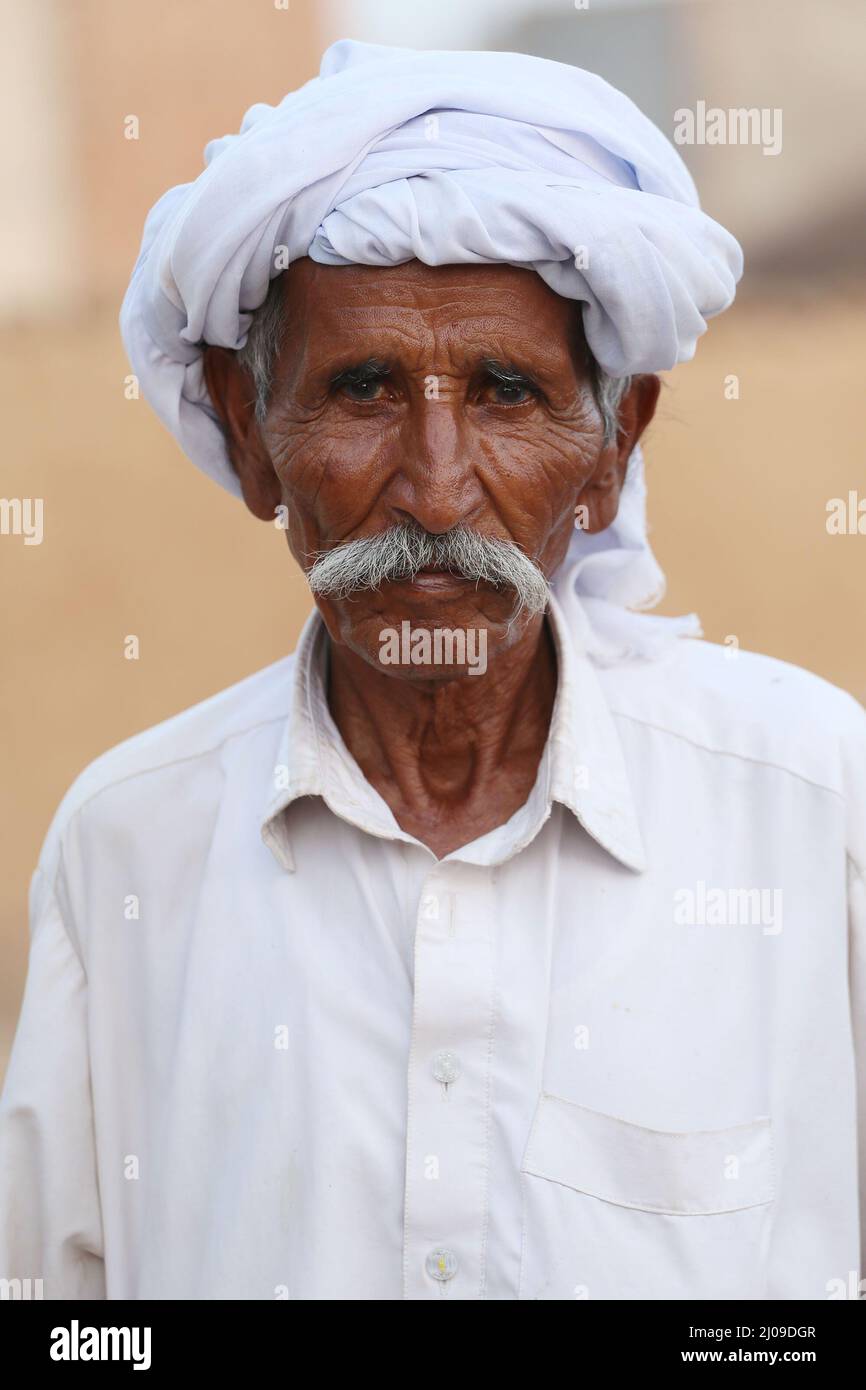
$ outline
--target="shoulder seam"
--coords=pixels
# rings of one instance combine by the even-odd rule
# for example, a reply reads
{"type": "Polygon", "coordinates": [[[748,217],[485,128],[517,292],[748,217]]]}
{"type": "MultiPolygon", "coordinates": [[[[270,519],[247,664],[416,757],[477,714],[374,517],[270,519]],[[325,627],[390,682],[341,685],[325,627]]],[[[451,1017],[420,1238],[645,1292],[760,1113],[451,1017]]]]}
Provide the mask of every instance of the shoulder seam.
{"type": "Polygon", "coordinates": [[[838,789],[817,781],[794,769],[783,764],[767,759],[759,758],[733,750],[715,747],[665,725],[657,724],[651,720],[610,707],[613,717],[627,720],[669,735],[705,752],[718,756],[733,758],[759,766],[763,766],[785,773],[810,786],[836,796],[844,800],[844,793],[838,789]]]}
{"type": "MultiPolygon", "coordinates": [[[[66,823],[59,831],[58,836],[61,854],[64,832],[90,803],[103,793],[117,787],[130,780],[185,762],[192,762],[218,751],[233,739],[238,738],[272,724],[284,722],[288,717],[288,710],[278,715],[258,721],[254,724],[232,732],[217,742],[195,752],[163,760],[127,773],[106,782],[97,788],[72,810],[66,823]]],[[[40,869],[41,860],[36,866],[40,869]]]]}

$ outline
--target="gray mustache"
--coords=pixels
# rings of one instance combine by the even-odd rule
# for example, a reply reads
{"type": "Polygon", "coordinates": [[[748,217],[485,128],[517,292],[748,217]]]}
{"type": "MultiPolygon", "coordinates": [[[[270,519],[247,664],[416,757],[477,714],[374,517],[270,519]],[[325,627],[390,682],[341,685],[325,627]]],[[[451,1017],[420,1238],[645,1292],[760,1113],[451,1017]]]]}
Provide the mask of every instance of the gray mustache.
{"type": "Polygon", "coordinates": [[[343,599],[358,591],[378,589],[383,583],[411,578],[427,566],[436,565],[471,581],[489,583],[499,588],[511,588],[516,596],[515,618],[522,614],[535,615],[545,610],[549,593],[547,580],[539,568],[514,542],[484,537],[466,526],[459,526],[441,534],[432,534],[422,528],[406,524],[392,527],[374,536],[344,543],[317,555],[307,575],[313,594],[343,599]]]}

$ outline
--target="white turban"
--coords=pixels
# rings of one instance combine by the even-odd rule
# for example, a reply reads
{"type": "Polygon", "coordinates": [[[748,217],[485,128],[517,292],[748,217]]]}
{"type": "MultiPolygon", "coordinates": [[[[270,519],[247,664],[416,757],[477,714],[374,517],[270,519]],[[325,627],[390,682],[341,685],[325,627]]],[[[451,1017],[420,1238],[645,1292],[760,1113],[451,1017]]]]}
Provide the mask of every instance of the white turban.
{"type": "MultiPolygon", "coordinates": [[[[240,490],[203,377],[203,343],[239,349],[274,274],[304,255],[324,264],[395,265],[414,258],[429,265],[502,262],[535,270],[556,293],[582,302],[586,340],[599,365],[613,376],[664,370],[691,357],[708,318],[730,305],[742,267],[741,248],[727,231],[701,211],[693,181],[672,145],[629,99],[589,71],[525,55],[493,52],[424,52],[342,41],[326,50],[319,75],[273,107],[259,103],[246,113],[239,131],[207,145],[204,170],[195,182],[170,189],[151,210],[121,314],[123,339],[143,393],[194,463],[237,496],[240,490]]],[[[649,651],[672,624],[627,612],[653,605],[664,593],[664,577],[647,542],[642,457],[634,450],[615,524],[596,537],[577,530],[555,582],[558,597],[600,655],[615,648],[649,651]]]]}

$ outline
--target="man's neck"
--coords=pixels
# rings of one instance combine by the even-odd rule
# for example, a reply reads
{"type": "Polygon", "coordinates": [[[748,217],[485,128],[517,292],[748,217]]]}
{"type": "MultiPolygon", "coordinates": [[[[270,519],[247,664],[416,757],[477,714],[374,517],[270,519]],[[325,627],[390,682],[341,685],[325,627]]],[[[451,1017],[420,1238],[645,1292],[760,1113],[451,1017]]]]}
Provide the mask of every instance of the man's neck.
{"type": "Polygon", "coordinates": [[[439,858],[506,822],[525,802],[533,786],[548,735],[556,690],[556,655],[549,625],[542,617],[532,620],[510,648],[491,657],[483,675],[464,675],[448,681],[419,681],[386,676],[343,645],[330,644],[328,699],[331,714],[346,745],[368,781],[385,800],[401,828],[426,844],[439,858]]]}

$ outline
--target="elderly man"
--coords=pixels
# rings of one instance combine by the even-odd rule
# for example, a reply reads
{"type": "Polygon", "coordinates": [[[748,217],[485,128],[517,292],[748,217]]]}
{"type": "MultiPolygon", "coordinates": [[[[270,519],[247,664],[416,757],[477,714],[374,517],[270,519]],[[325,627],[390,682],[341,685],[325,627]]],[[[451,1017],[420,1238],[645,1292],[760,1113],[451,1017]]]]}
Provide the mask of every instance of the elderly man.
{"type": "Polygon", "coordinates": [[[789,665],[696,642],[696,622],[647,616],[664,583],[646,540],[640,438],[654,415],[661,371],[690,356],[707,317],[729,304],[741,266],[737,243],[703,213],[679,156],[629,101],[591,74],[516,54],[413,53],[341,42],[325,55],[321,76],[274,108],[253,107],[239,134],[208,147],[206,172],[155,206],[122,314],[125,339],[144,391],[194,462],[285,535],[316,599],[296,654],[103,756],[74,785],[53,822],[33,881],[31,970],[3,1102],[2,1275],[43,1278],[45,1297],[317,1299],[826,1298],[846,1295],[858,1276],[858,1084],[863,1102],[866,911],[866,715],[850,697],[789,665]]]}

